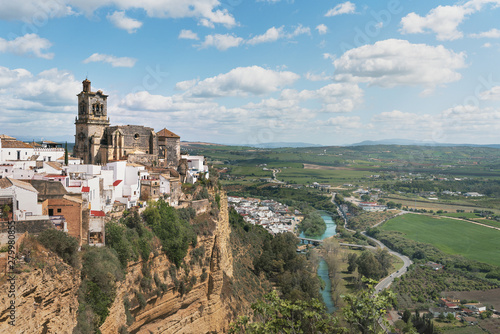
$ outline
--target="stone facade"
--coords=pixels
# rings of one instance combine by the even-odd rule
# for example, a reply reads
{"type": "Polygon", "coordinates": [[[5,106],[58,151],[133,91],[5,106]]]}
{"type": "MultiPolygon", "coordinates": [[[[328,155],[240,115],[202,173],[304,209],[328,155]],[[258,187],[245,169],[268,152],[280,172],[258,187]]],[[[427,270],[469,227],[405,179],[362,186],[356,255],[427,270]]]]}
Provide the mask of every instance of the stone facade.
{"type": "Polygon", "coordinates": [[[103,137],[105,129],[109,126],[110,122],[107,116],[107,95],[102,94],[102,91],[92,92],[90,80],[83,80],[83,91],[78,94],[78,116],[75,122],[76,129],[75,140],[74,155],[83,160],[85,164],[93,164],[104,163],[101,155],[101,141],[103,137]]]}
{"type": "Polygon", "coordinates": [[[158,134],[159,152],[159,157],[164,160],[163,167],[172,168],[176,168],[179,166],[180,156],[180,137],[174,133],[166,129],[162,129],[158,134]]]}
{"type": "Polygon", "coordinates": [[[151,128],[138,125],[110,126],[110,121],[107,115],[107,96],[102,91],[92,92],[90,80],[85,79],[83,83],[83,91],[78,95],[78,116],[75,122],[76,129],[75,138],[74,156],[83,160],[84,164],[105,164],[110,161],[131,159],[142,164],[151,165],[158,165],[160,160],[165,167],[177,168],[180,157],[180,137],[166,129],[161,130],[158,134],[151,128]]]}

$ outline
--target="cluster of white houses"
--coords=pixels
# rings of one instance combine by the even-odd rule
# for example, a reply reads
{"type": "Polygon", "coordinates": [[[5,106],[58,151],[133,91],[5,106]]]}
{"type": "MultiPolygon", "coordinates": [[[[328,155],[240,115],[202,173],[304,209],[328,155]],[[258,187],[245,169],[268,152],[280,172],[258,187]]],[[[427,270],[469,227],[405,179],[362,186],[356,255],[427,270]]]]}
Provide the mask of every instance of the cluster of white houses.
{"type": "Polygon", "coordinates": [[[254,198],[228,197],[228,201],[243,218],[247,222],[256,225],[260,225],[273,234],[288,232],[293,232],[293,226],[302,219],[294,214],[301,214],[298,212],[290,213],[289,208],[285,205],[273,200],[262,200],[254,198]]]}
{"type": "MultiPolygon", "coordinates": [[[[207,176],[208,169],[202,156],[182,156],[181,160],[187,161],[187,168],[182,175],[174,168],[147,166],[125,160],[111,161],[101,165],[81,164],[81,160],[76,158],[68,158],[68,164],[64,165],[65,151],[60,145],[50,142],[50,146],[42,142],[43,150],[33,143],[25,143],[4,135],[0,137],[0,221],[33,222],[50,222],[58,228],[67,232],[78,239],[81,244],[89,244],[104,245],[104,218],[108,212],[120,211],[135,206],[144,201],[162,198],[172,206],[177,206],[182,198],[181,182],[195,183],[200,176],[207,176]]],[[[0,240],[0,244],[6,240],[0,240]]]]}
{"type": "Polygon", "coordinates": [[[6,242],[8,221],[18,222],[16,232],[37,231],[54,226],[69,233],[83,244],[103,245],[105,241],[104,230],[105,217],[110,212],[123,210],[147,201],[163,198],[172,206],[177,206],[184,196],[181,190],[182,182],[195,183],[199,177],[208,177],[208,170],[203,156],[180,155],[180,137],[166,128],[156,132],[151,128],[138,125],[111,126],[107,114],[107,96],[102,91],[92,92],[90,82],[87,78],[83,83],[83,90],[78,95],[78,115],[75,121],[75,138],[74,157],[68,157],[62,145],[49,141],[26,143],[6,135],[0,135],[0,245],[6,242]]]}

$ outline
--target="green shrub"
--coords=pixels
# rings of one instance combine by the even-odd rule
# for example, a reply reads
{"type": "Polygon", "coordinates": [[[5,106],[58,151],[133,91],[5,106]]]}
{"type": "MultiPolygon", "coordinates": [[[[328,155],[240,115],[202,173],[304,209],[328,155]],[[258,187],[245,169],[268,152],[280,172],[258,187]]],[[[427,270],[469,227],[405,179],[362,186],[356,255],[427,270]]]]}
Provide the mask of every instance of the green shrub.
{"type": "Polygon", "coordinates": [[[78,257],[77,253],[79,246],[77,239],[73,237],[62,231],[54,229],[47,229],[40,234],[37,239],[44,247],[54,252],[63,259],[63,261],[74,267],[78,266],[78,257]]]}
{"type": "Polygon", "coordinates": [[[186,220],[180,219],[178,212],[162,200],[161,199],[153,204],[144,211],[145,220],[152,229],[155,234],[162,242],[162,247],[168,258],[178,266],[187,253],[190,244],[191,245],[196,246],[196,236],[191,225],[186,220]]]}

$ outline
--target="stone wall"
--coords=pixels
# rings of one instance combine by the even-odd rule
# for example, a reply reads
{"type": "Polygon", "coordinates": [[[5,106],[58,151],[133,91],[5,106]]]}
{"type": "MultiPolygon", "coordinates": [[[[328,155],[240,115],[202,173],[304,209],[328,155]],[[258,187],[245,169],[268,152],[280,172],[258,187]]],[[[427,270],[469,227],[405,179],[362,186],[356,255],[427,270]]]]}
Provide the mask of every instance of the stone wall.
{"type": "Polygon", "coordinates": [[[177,168],[179,164],[180,156],[180,138],[166,138],[166,147],[165,145],[166,150],[165,159],[166,167],[173,168],[177,168]]]}
{"type": "MultiPolygon", "coordinates": [[[[50,220],[34,220],[30,221],[15,221],[15,229],[16,233],[21,233],[27,232],[31,234],[38,234],[46,229],[54,227],[50,220]]],[[[0,234],[8,233],[8,222],[0,222],[0,234]]]]}
{"type": "Polygon", "coordinates": [[[147,166],[154,166],[158,164],[158,156],[153,154],[129,154],[127,158],[127,161],[131,163],[136,163],[147,166]]]}
{"type": "Polygon", "coordinates": [[[204,199],[200,200],[196,200],[191,202],[191,206],[194,210],[195,209],[197,215],[204,213],[209,211],[210,205],[209,200],[207,199],[204,199]]]}

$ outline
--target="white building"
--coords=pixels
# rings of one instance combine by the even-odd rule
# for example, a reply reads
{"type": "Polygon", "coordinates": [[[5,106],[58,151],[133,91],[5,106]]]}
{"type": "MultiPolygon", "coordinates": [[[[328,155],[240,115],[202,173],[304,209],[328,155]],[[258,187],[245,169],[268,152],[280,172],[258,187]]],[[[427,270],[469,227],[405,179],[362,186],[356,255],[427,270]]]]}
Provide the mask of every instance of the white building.
{"type": "Polygon", "coordinates": [[[209,172],[208,166],[205,165],[205,160],[204,156],[181,155],[181,159],[186,159],[188,164],[187,178],[186,182],[193,184],[197,182],[198,178],[204,176],[207,180],[209,176],[208,172],[209,172]]]}
{"type": "Polygon", "coordinates": [[[7,140],[0,138],[0,161],[12,161],[31,160],[34,153],[34,148],[30,145],[20,141],[14,140],[7,140]]]}
{"type": "MultiPolygon", "coordinates": [[[[42,212],[42,205],[38,203],[38,191],[30,184],[19,180],[7,178],[2,178],[0,181],[0,198],[3,204],[9,202],[12,212],[12,219],[17,221],[24,220],[43,219],[42,212]]],[[[46,219],[48,219],[47,215],[46,219]]]]}

